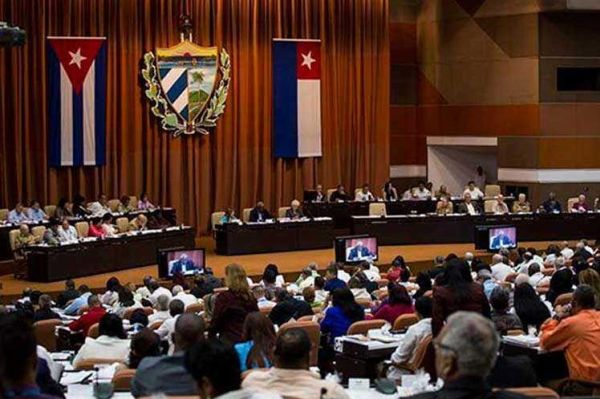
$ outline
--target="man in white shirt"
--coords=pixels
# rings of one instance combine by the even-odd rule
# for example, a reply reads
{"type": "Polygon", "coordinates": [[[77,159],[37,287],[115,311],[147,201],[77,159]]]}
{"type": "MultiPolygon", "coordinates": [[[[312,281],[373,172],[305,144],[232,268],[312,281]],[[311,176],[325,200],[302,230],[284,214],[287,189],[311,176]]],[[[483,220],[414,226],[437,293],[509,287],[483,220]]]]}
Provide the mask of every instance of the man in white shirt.
{"type": "Polygon", "coordinates": [[[107,197],[104,193],[98,195],[98,200],[92,203],[88,206],[88,210],[90,211],[92,216],[96,217],[100,217],[107,213],[111,212],[108,206],[107,197]]]}
{"type": "Polygon", "coordinates": [[[172,354],[174,349],[172,337],[173,333],[175,330],[175,324],[179,316],[184,313],[184,306],[183,302],[177,299],[170,300],[169,308],[169,312],[171,317],[165,320],[162,324],[155,332],[159,337],[163,340],[167,339],[169,343],[169,354],[172,354]]]}
{"type": "Polygon", "coordinates": [[[472,199],[471,195],[467,192],[463,195],[463,202],[458,205],[457,209],[458,213],[472,215],[472,216],[477,215],[481,212],[478,205],[472,201],[472,199]]]}
{"type": "Polygon", "coordinates": [[[278,335],[274,352],[274,367],[266,371],[254,371],[247,376],[242,383],[242,387],[251,391],[264,392],[274,392],[286,397],[298,399],[314,399],[318,398],[337,399],[349,399],[348,395],[340,385],[332,381],[321,379],[319,375],[309,371],[311,344],[308,334],[303,329],[288,329],[278,335]]]}
{"type": "Polygon", "coordinates": [[[148,316],[149,324],[150,325],[156,322],[160,321],[164,321],[172,317],[169,312],[169,307],[170,299],[167,295],[162,295],[157,298],[157,302],[155,306],[155,311],[152,315],[148,316]]]}
{"type": "Polygon", "coordinates": [[[569,247],[569,243],[567,241],[563,241],[561,244],[561,251],[560,251],[562,255],[565,259],[570,259],[573,257],[574,253],[574,251],[569,247]]]}
{"type": "Polygon", "coordinates": [[[492,210],[494,214],[505,214],[509,213],[508,205],[504,202],[504,198],[502,194],[498,194],[496,198],[496,202],[493,206],[492,210]]]}
{"type": "Polygon", "coordinates": [[[424,181],[418,181],[418,186],[413,188],[412,191],[412,196],[414,199],[418,199],[423,200],[431,198],[432,195],[430,190],[427,189],[424,181]]]}
{"type": "Polygon", "coordinates": [[[362,189],[356,192],[355,199],[355,201],[360,202],[376,201],[375,200],[375,198],[369,189],[369,184],[365,183],[362,187],[362,189]]]}
{"type": "Polygon", "coordinates": [[[130,348],[130,340],[126,339],[126,335],[124,331],[121,318],[115,314],[108,313],[103,316],[99,324],[99,337],[95,339],[88,337],[73,360],[73,367],[78,368],[83,361],[91,359],[108,359],[125,363],[128,357],[130,348]]]}
{"type": "Polygon", "coordinates": [[[369,262],[365,262],[367,261],[361,263],[362,272],[363,272],[369,281],[376,282],[380,280],[381,276],[379,270],[376,266],[369,262]]]}
{"type": "Polygon", "coordinates": [[[474,181],[469,181],[467,187],[463,193],[463,198],[467,193],[470,194],[471,198],[477,200],[482,199],[484,196],[483,192],[476,186],[474,181]]]}
{"type": "Polygon", "coordinates": [[[503,256],[499,254],[494,254],[492,258],[492,266],[491,264],[492,276],[498,281],[505,281],[506,276],[507,276],[515,271],[508,265],[503,262],[503,256]]]}
{"type": "Polygon", "coordinates": [[[69,221],[66,218],[61,221],[61,225],[58,227],[58,231],[59,241],[63,243],[73,243],[78,242],[78,235],[77,231],[74,227],[70,225],[69,221]]]}
{"type": "Polygon", "coordinates": [[[392,366],[388,371],[387,377],[394,380],[400,379],[403,374],[408,374],[400,368],[404,365],[413,357],[418,346],[423,340],[432,334],[431,322],[432,308],[432,299],[429,297],[421,296],[415,302],[415,313],[419,320],[416,324],[411,325],[407,330],[403,338],[391,357],[392,366]]]}
{"type": "Polygon", "coordinates": [[[540,265],[536,263],[531,263],[529,266],[528,270],[529,274],[529,283],[535,288],[542,283],[546,283],[546,280],[549,284],[550,277],[549,276],[545,276],[540,270],[540,265]]]}
{"type": "Polygon", "coordinates": [[[263,286],[261,285],[257,285],[252,288],[253,297],[254,296],[257,302],[257,305],[259,309],[264,309],[273,308],[276,304],[276,303],[270,300],[266,299],[265,294],[265,290],[263,286]]]}
{"type": "Polygon", "coordinates": [[[173,296],[172,299],[178,299],[182,301],[185,309],[189,305],[198,303],[198,299],[193,295],[186,293],[181,285],[175,285],[172,289],[173,296]]]}
{"type": "Polygon", "coordinates": [[[171,291],[159,285],[157,281],[153,279],[150,283],[149,285],[152,292],[148,298],[153,305],[157,303],[157,298],[161,295],[167,295],[171,300],[172,296],[172,295],[171,291]]]}

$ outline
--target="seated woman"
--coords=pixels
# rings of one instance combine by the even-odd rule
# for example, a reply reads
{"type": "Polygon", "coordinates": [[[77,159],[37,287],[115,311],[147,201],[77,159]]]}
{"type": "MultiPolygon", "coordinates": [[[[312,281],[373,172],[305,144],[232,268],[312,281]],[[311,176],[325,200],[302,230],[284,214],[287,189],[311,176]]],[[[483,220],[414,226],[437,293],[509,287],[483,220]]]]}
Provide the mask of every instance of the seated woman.
{"type": "Polygon", "coordinates": [[[533,287],[528,282],[515,287],[514,294],[514,306],[516,314],[517,314],[526,333],[532,327],[539,331],[540,326],[548,319],[551,317],[550,310],[539,297],[533,287]]]}
{"type": "Polygon", "coordinates": [[[234,222],[235,223],[239,221],[239,219],[235,216],[235,212],[233,208],[227,207],[224,214],[221,218],[220,217],[219,224],[225,224],[234,222]]]}
{"type": "Polygon", "coordinates": [[[234,346],[239,358],[240,364],[240,371],[243,372],[249,369],[258,368],[270,368],[273,363],[273,350],[275,346],[276,335],[274,325],[266,316],[259,312],[252,312],[246,316],[243,327],[242,337],[242,341],[234,346]]]}
{"type": "Polygon", "coordinates": [[[140,196],[140,198],[137,205],[137,209],[140,210],[152,210],[156,208],[149,200],[146,192],[142,192],[140,196]]]}
{"type": "Polygon", "coordinates": [[[75,216],[80,217],[84,217],[90,215],[91,215],[92,212],[87,209],[85,197],[79,194],[76,194],[73,199],[72,212],[75,216]]]}
{"type": "Polygon", "coordinates": [[[58,233],[60,242],[70,243],[78,241],[78,235],[77,231],[74,226],[70,225],[69,221],[65,218],[61,219],[61,224],[58,228],[58,233]]]}
{"type": "Polygon", "coordinates": [[[116,237],[117,235],[117,230],[112,223],[112,215],[108,213],[107,213],[103,215],[101,225],[105,235],[103,236],[108,237],[116,237]]]}
{"type": "Polygon", "coordinates": [[[321,322],[321,333],[328,335],[328,343],[332,345],[335,338],[345,335],[350,325],[357,321],[364,320],[364,309],[356,302],[352,293],[349,288],[341,288],[332,291],[332,306],[326,310],[324,319],[321,322]]]}
{"type": "Polygon", "coordinates": [[[367,290],[367,289],[363,283],[364,280],[360,279],[356,275],[349,280],[348,285],[356,301],[357,300],[372,300],[371,296],[367,290]]]}
{"type": "Polygon", "coordinates": [[[82,362],[92,359],[108,360],[125,363],[129,354],[130,342],[126,337],[126,334],[123,328],[123,322],[121,318],[114,314],[106,314],[101,319],[99,323],[99,337],[95,339],[87,337],[83,345],[78,352],[73,361],[73,365],[76,369],[81,366],[82,362]]]}
{"type": "Polygon", "coordinates": [[[102,304],[104,305],[113,306],[119,299],[119,293],[121,289],[121,284],[118,278],[112,275],[106,282],[105,286],[106,290],[104,294],[100,298],[102,304]]]}
{"type": "Polygon", "coordinates": [[[117,314],[119,317],[123,317],[124,313],[131,308],[142,308],[141,303],[134,300],[133,294],[129,288],[125,286],[121,286],[118,292],[118,300],[114,303],[113,308],[113,313],[117,314]]]}
{"type": "Polygon", "coordinates": [[[432,283],[431,278],[428,273],[424,272],[419,272],[416,277],[416,283],[419,287],[415,293],[412,295],[415,300],[423,296],[427,292],[432,290],[432,283]]]}
{"type": "Polygon", "coordinates": [[[302,210],[300,208],[300,203],[299,201],[294,199],[291,203],[290,209],[287,210],[284,217],[294,220],[300,219],[304,217],[302,210]]]}
{"type": "Polygon", "coordinates": [[[505,335],[510,330],[518,330],[523,328],[521,322],[521,321],[517,315],[509,312],[509,292],[504,288],[500,286],[494,288],[490,296],[490,304],[492,308],[491,317],[496,326],[496,328],[501,335],[505,335]]]}
{"type": "Polygon", "coordinates": [[[73,209],[73,204],[69,202],[68,202],[66,198],[62,197],[59,201],[57,205],[55,210],[54,217],[58,218],[60,220],[67,217],[72,217],[74,216],[73,209]]]}
{"type": "Polygon", "coordinates": [[[102,219],[100,218],[94,218],[91,222],[88,232],[88,237],[104,238],[106,234],[102,226],[102,219]]]}
{"type": "Polygon", "coordinates": [[[136,208],[131,204],[131,200],[129,196],[125,195],[122,195],[120,199],[117,209],[117,212],[122,213],[127,213],[132,211],[136,208]]]}
{"type": "Polygon", "coordinates": [[[397,283],[390,282],[388,285],[388,298],[387,303],[383,304],[373,315],[373,319],[382,319],[393,325],[397,317],[403,314],[410,314],[414,313],[414,309],[412,300],[405,287],[397,283]]]}
{"type": "Polygon", "coordinates": [[[411,274],[410,268],[406,264],[404,258],[399,255],[393,259],[391,267],[388,271],[387,275],[387,279],[394,282],[396,281],[405,282],[409,281],[411,274]]]}
{"type": "Polygon", "coordinates": [[[453,204],[449,199],[447,196],[442,196],[438,202],[437,201],[436,209],[436,213],[439,215],[453,214],[453,204]]]}
{"type": "Polygon", "coordinates": [[[393,185],[391,181],[387,181],[389,182],[386,182],[382,190],[382,196],[385,202],[386,201],[396,201],[400,198],[398,198],[398,194],[396,189],[393,185]]]}

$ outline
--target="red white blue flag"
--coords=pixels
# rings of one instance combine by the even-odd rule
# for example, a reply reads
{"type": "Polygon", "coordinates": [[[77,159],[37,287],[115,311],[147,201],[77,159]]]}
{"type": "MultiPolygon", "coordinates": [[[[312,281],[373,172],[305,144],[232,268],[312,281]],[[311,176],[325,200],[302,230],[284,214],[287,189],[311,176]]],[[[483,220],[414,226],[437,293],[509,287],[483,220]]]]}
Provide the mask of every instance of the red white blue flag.
{"type": "Polygon", "coordinates": [[[286,158],[318,157],[322,156],[321,131],[321,63],[320,40],[299,40],[273,39],[273,93],[274,141],[275,157],[286,158]]]}
{"type": "Polygon", "coordinates": [[[49,163],[51,167],[70,166],[96,166],[105,164],[106,136],[106,39],[90,37],[48,37],[49,125],[49,163]]]}

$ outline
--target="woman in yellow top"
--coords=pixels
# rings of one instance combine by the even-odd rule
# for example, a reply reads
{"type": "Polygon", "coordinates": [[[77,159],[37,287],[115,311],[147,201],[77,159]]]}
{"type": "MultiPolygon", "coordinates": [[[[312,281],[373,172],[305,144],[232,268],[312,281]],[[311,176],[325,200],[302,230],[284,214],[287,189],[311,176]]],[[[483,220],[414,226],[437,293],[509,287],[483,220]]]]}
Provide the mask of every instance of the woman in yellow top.
{"type": "Polygon", "coordinates": [[[513,203],[512,211],[513,213],[517,213],[530,212],[531,210],[530,204],[526,199],[526,195],[522,193],[518,195],[518,200],[513,203]]]}

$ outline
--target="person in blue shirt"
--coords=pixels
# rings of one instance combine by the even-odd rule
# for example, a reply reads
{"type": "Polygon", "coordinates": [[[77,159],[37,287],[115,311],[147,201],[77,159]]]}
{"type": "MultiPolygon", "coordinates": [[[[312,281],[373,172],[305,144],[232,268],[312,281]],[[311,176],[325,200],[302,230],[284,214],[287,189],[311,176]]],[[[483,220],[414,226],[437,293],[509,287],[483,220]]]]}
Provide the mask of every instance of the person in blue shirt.
{"type": "Polygon", "coordinates": [[[219,224],[236,223],[240,220],[235,216],[235,211],[231,208],[227,208],[225,211],[224,215],[220,218],[219,223],[219,224]]]}
{"type": "Polygon", "coordinates": [[[31,203],[30,207],[28,211],[28,217],[31,221],[36,222],[40,222],[44,220],[48,219],[48,217],[46,213],[42,210],[39,202],[35,200],[32,200],[31,203]]]}
{"type": "Polygon", "coordinates": [[[91,293],[87,285],[81,285],[78,289],[80,296],[72,301],[64,310],[65,315],[77,315],[80,309],[84,306],[88,306],[88,298],[91,294],[91,293]]]}
{"type": "Polygon", "coordinates": [[[27,215],[25,214],[23,206],[21,202],[18,202],[15,206],[15,208],[9,212],[8,217],[8,222],[14,224],[19,224],[30,221],[27,215]]]}
{"type": "Polygon", "coordinates": [[[276,335],[273,323],[264,315],[260,312],[252,312],[246,316],[243,327],[242,337],[242,341],[234,346],[237,353],[240,363],[241,372],[251,369],[258,368],[270,368],[273,363],[273,348],[275,347],[276,335]]]}
{"type": "Polygon", "coordinates": [[[338,271],[335,265],[331,265],[327,268],[325,277],[327,281],[324,287],[324,290],[330,292],[342,288],[346,288],[347,286],[345,282],[337,277],[338,275],[338,271]]]}

